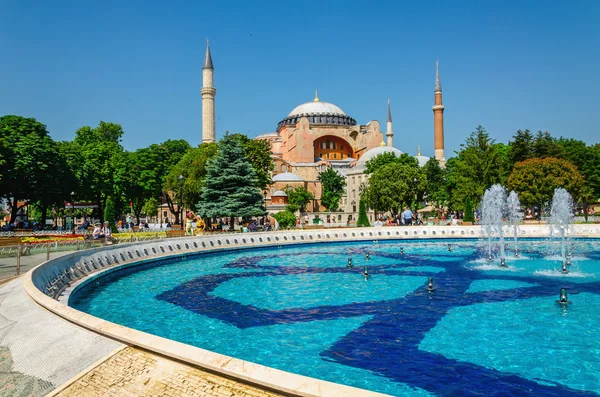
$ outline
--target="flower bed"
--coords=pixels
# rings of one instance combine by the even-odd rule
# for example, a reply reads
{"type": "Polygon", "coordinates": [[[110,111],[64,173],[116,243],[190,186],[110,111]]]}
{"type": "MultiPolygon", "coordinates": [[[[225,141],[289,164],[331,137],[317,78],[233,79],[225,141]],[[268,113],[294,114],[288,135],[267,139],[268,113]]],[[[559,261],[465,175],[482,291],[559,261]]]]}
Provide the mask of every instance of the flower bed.
{"type": "Polygon", "coordinates": [[[34,236],[22,237],[20,242],[25,243],[35,244],[44,243],[65,242],[81,240],[84,240],[84,237],[80,235],[71,234],[69,235],[64,235],[34,236]]]}

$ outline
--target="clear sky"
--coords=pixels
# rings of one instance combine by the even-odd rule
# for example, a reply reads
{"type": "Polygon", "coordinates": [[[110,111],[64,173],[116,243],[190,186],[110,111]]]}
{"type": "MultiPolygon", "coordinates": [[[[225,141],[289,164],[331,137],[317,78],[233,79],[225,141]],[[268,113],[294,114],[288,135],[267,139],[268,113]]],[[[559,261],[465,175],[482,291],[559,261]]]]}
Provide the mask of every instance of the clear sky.
{"type": "Polygon", "coordinates": [[[591,143],[600,143],[599,117],[600,73],[600,1],[351,1],[231,1],[85,0],[69,1],[0,0],[0,113],[34,117],[45,124],[56,140],[71,140],[77,127],[97,124],[101,120],[119,123],[125,128],[124,145],[129,151],[171,138],[184,138],[194,145],[201,142],[201,72],[207,36],[210,40],[215,70],[217,138],[227,130],[255,136],[275,130],[277,123],[299,104],[313,99],[316,87],[321,100],[334,103],[362,124],[377,119],[385,130],[387,98],[391,99],[396,148],[414,155],[419,144],[424,155],[433,155],[433,93],[436,62],[439,58],[444,99],[446,156],[450,157],[475,127],[481,123],[497,141],[507,142],[517,129],[547,130],[556,136],[573,137],[591,143]]]}

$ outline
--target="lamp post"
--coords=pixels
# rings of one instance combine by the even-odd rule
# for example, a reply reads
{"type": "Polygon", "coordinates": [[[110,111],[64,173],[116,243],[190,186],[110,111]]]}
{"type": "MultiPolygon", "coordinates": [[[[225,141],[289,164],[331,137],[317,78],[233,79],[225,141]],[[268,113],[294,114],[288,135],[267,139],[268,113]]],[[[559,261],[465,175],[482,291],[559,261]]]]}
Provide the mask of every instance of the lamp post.
{"type": "Polygon", "coordinates": [[[179,207],[180,217],[180,221],[182,226],[182,230],[184,228],[183,217],[183,180],[185,179],[182,174],[178,177],[178,181],[180,185],[180,203],[179,207]]]}
{"type": "Polygon", "coordinates": [[[263,192],[264,196],[265,212],[265,217],[267,214],[267,192],[266,190],[263,192]]]}
{"type": "Polygon", "coordinates": [[[74,199],[75,193],[73,190],[71,193],[72,215],[72,233],[75,234],[75,224],[74,207],[74,199]]]}
{"type": "Polygon", "coordinates": [[[417,213],[418,196],[417,189],[419,180],[416,178],[417,177],[413,178],[413,182],[415,191],[415,214],[414,212],[415,223],[416,225],[417,218],[418,220],[417,213]]]}

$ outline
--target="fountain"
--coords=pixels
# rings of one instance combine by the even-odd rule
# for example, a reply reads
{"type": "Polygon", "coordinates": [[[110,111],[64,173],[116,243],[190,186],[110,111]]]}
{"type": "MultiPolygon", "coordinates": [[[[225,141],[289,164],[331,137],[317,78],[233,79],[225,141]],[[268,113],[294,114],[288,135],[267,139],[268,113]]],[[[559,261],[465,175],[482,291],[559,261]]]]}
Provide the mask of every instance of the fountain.
{"type": "Polygon", "coordinates": [[[370,276],[369,272],[368,274],[368,269],[366,265],[364,268],[363,275],[364,278],[366,282],[370,276]]]}
{"type": "Polygon", "coordinates": [[[370,254],[367,252],[365,255],[366,262],[367,261],[371,260],[370,259],[370,254]]]}
{"type": "Polygon", "coordinates": [[[447,250],[448,252],[452,252],[452,248],[451,244],[448,244],[447,246],[447,250]]]}
{"type": "Polygon", "coordinates": [[[567,252],[567,247],[570,237],[570,225],[573,218],[572,213],[573,203],[571,195],[564,188],[556,188],[554,194],[551,207],[550,228],[550,235],[552,238],[556,230],[558,234],[561,248],[561,257],[566,260],[569,255],[567,252]]]}
{"type": "Polygon", "coordinates": [[[400,247],[400,254],[403,255],[404,255],[404,248],[402,247],[400,247]]]}
{"type": "Polygon", "coordinates": [[[513,226],[514,236],[514,243],[515,257],[519,257],[518,250],[518,224],[522,219],[523,215],[520,209],[520,202],[517,193],[513,191],[511,191],[508,196],[507,201],[508,218],[510,222],[513,226]]]}
{"type": "Polygon", "coordinates": [[[505,257],[505,250],[503,228],[503,216],[506,211],[506,193],[504,188],[500,184],[496,184],[485,191],[481,206],[482,220],[482,225],[487,235],[488,262],[492,257],[492,240],[494,233],[498,233],[499,237],[499,255],[501,259],[505,257]]]}
{"type": "Polygon", "coordinates": [[[433,283],[433,278],[429,277],[431,278],[428,278],[427,286],[427,290],[428,292],[432,292],[436,289],[433,283]]]}
{"type": "Polygon", "coordinates": [[[571,303],[568,299],[568,296],[566,288],[561,288],[560,291],[559,296],[559,300],[555,301],[559,304],[563,306],[564,306],[571,303]]]}
{"type": "Polygon", "coordinates": [[[353,267],[353,262],[352,258],[348,258],[347,268],[350,269],[354,268],[353,267]]]}

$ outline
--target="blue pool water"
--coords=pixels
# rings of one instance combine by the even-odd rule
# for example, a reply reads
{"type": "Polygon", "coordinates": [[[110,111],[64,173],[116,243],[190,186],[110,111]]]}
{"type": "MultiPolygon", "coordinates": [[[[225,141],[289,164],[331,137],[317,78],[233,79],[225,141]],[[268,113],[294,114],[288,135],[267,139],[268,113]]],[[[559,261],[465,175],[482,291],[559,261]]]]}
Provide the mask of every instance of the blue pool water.
{"type": "Polygon", "coordinates": [[[204,254],[184,261],[159,263],[128,274],[103,278],[97,287],[93,282],[71,296],[70,306],[129,327],[235,357],[308,376],[398,396],[569,396],[600,395],[600,338],[597,331],[600,324],[600,252],[597,241],[577,240],[570,274],[560,274],[560,259],[552,255],[552,247],[544,241],[520,242],[521,259],[509,259],[505,270],[482,259],[486,254],[477,241],[454,241],[450,253],[445,242],[370,242],[309,245],[204,254]],[[568,289],[572,303],[565,308],[555,303],[561,286],[568,289]],[[428,277],[433,277],[437,290],[431,293],[424,288],[428,277]],[[361,276],[365,265],[371,275],[367,281],[361,276]],[[351,270],[346,265],[349,257],[355,265],[351,270]]]}

